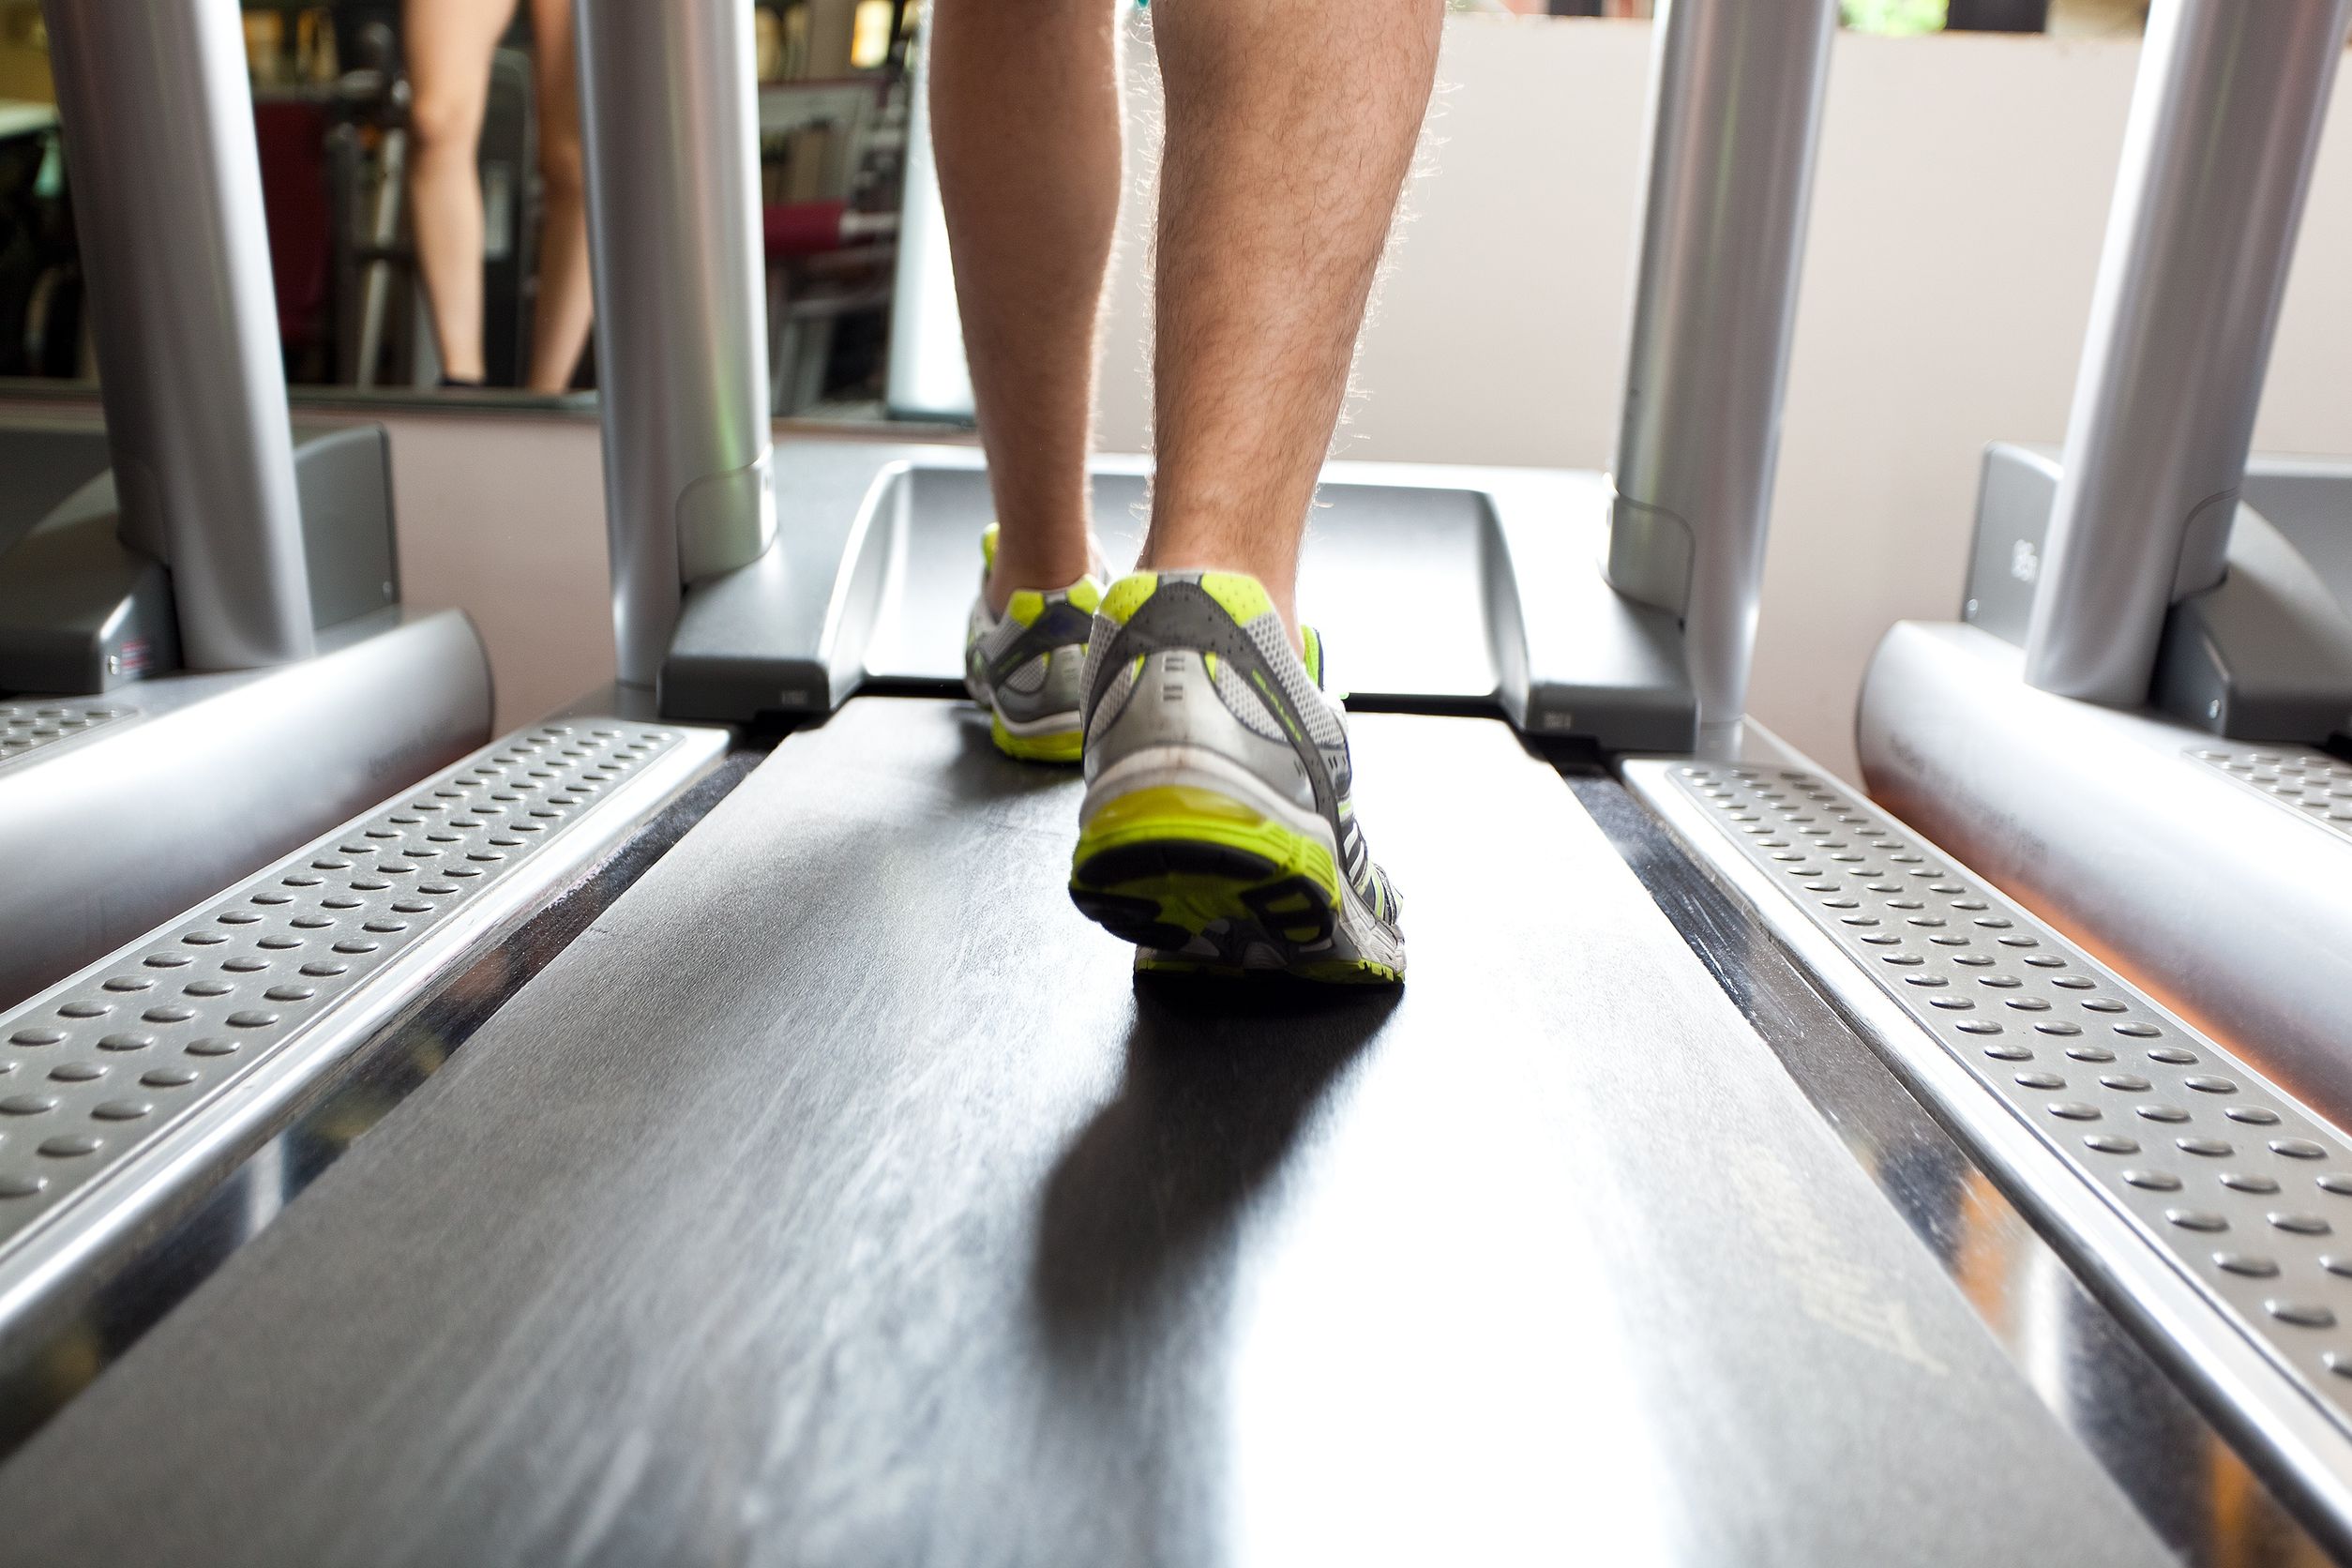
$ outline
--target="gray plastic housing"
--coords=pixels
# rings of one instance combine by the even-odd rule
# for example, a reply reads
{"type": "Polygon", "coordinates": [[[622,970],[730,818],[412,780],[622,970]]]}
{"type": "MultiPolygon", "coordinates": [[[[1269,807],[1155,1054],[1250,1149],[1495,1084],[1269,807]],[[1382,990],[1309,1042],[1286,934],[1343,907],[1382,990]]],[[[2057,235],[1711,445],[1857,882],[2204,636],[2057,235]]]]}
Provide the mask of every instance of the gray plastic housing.
{"type": "MultiPolygon", "coordinates": [[[[1303,560],[1300,611],[1325,635],[1334,684],[1366,707],[1500,712],[1528,734],[1587,741],[1607,750],[1691,750],[1697,739],[1697,713],[1675,617],[1617,594],[1602,576],[1612,496],[1603,475],[1570,472],[1340,462],[1328,468],[1303,560]]],[[[976,448],[808,441],[779,453],[776,505],[794,523],[752,565],[687,588],[676,636],[659,674],[658,709],[672,719],[740,723],[830,711],[861,688],[955,689],[961,685],[963,627],[981,574],[980,535],[993,514],[981,455],[976,448]]],[[[1123,569],[1139,548],[1146,473],[1143,459],[1105,457],[1094,463],[1094,517],[1114,569],[1123,569]]]]}
{"type": "Polygon", "coordinates": [[[2232,526],[2224,581],[2174,604],[2166,624],[2153,681],[2153,706],[2227,739],[2325,744],[2337,730],[2352,729],[2352,616],[2286,536],[2258,512],[2241,505],[2232,526]]]}
{"type": "MultiPolygon", "coordinates": [[[[133,538],[118,506],[105,443],[85,429],[23,429],[0,433],[0,451],[24,458],[45,491],[72,487],[40,520],[7,537],[7,519],[0,519],[0,691],[65,695],[97,695],[180,667],[181,644],[166,541],[159,533],[133,538]],[[89,463],[76,484],[69,475],[89,463]]],[[[304,539],[309,607],[315,630],[324,630],[396,604],[399,596],[388,443],[380,426],[294,430],[294,470],[304,539]]]]}
{"type": "MultiPolygon", "coordinates": [[[[2176,601],[2167,613],[2148,704],[2212,734],[2237,740],[2326,745],[2333,734],[2352,728],[2352,549],[2337,548],[2352,532],[2352,464],[2329,465],[2256,457],[2246,469],[2243,495],[2229,532],[2222,580],[2176,601]]],[[[2024,648],[2043,575],[2047,531],[2060,475],[2058,453],[2050,447],[1995,442],[1985,451],[1963,620],[2024,648]]]]}

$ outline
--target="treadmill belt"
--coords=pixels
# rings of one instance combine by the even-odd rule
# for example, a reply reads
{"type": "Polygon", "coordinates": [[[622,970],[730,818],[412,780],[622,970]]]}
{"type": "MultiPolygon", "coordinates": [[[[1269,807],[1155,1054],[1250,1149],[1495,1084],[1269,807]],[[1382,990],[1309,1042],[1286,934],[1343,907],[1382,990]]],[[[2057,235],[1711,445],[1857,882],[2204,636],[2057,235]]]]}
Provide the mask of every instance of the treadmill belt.
{"type": "Polygon", "coordinates": [[[999,759],[977,713],[932,701],[866,699],[788,742],[404,1105],[0,1470],[10,1559],[49,1564],[746,1563],[802,1564],[2164,1562],[2129,1505],[2036,1400],[1950,1283],[1726,1001],[1553,772],[1490,721],[1373,716],[1357,724],[1365,822],[1402,890],[1413,967],[1403,994],[1134,983],[1126,952],[1076,914],[1063,891],[1078,788],[1072,776],[999,759]]]}

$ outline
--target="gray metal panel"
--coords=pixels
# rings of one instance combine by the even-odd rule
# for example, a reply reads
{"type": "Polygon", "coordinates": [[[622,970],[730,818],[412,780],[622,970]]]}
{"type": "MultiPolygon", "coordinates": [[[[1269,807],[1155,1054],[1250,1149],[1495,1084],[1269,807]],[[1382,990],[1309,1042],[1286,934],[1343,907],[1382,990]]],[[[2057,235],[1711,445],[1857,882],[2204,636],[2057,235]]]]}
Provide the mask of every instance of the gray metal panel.
{"type": "Polygon", "coordinates": [[[2050,514],[2061,472],[2057,451],[2051,448],[1995,441],[1984,451],[1976,507],[1970,563],[1960,619],[2022,649],[2028,634],[2034,599],[2042,575],[2050,514]]]}
{"type": "Polygon", "coordinates": [[[2227,1413],[2227,1425],[2269,1461],[2263,1468],[2311,1511],[2314,1528],[2341,1550],[2352,1546],[2352,1262],[2336,1227],[2352,1230],[2352,1142],[2215,1043],[2196,1033],[1881,812],[1811,770],[1636,763],[1633,776],[1703,858],[1746,863],[1734,883],[1786,927],[1806,921],[1848,964],[1811,963],[1843,998],[1872,987],[1907,1025],[1876,1030],[1880,1045],[2090,1276],[2111,1282],[2146,1324],[2160,1354],[2227,1413]]]}
{"type": "Polygon", "coordinates": [[[1731,726],[1743,715],[1815,149],[1838,7],[1830,0],[1672,0],[1657,27],[1630,349],[1613,475],[1618,490],[1607,571],[1618,590],[1681,618],[1702,725],[1731,726]]]}
{"type": "Polygon", "coordinates": [[[1554,776],[1497,723],[1378,716],[1357,726],[1363,806],[1410,900],[1416,973],[1401,994],[1335,996],[1135,985],[1125,952],[1076,915],[1062,887],[1078,784],[995,756],[975,716],[940,704],[869,700],[795,737],[273,1228],[0,1470],[12,1549],[47,1562],[1219,1562],[2158,1563],[2169,1559],[2054,1422],[1554,776]]]}
{"type": "Polygon", "coordinates": [[[315,627],[322,630],[384,609],[399,598],[388,432],[381,426],[369,425],[329,430],[294,430],[294,459],[304,540],[307,573],[315,627]]]}
{"type": "MultiPolygon", "coordinates": [[[[725,750],[727,734],[585,718],[515,733],[0,1017],[0,1452],[12,1445],[96,1373],[91,1351],[122,1336],[116,1284],[177,1238],[177,1223],[365,1063],[364,1047],[391,1020],[686,788],[725,750]]],[[[319,1161],[315,1140],[298,1157],[319,1161]]]]}
{"type": "Polygon", "coordinates": [[[231,671],[300,659],[314,650],[248,65],[236,8],[202,0],[124,7],[106,0],[44,0],[51,59],[73,176],[74,209],[128,543],[177,564],[174,586],[183,655],[192,669],[231,671]]]}
{"type": "MultiPolygon", "coordinates": [[[[1613,748],[1689,748],[1696,737],[1695,707],[1673,617],[1614,593],[1596,567],[1606,542],[1608,487],[1599,475],[1504,468],[1336,462],[1327,467],[1303,559],[1299,605],[1332,647],[1335,681],[1364,702],[1494,706],[1529,731],[1590,738],[1613,748]],[[1414,637],[1395,635],[1398,614],[1412,616],[1414,637]]],[[[778,506],[796,521],[763,558],[740,571],[690,591],[660,686],[661,711],[673,717],[742,722],[764,713],[824,712],[867,682],[961,684],[963,630],[980,571],[979,535],[993,513],[977,448],[817,442],[792,444],[778,471],[778,506]]],[[[1100,456],[1093,461],[1095,518],[1113,569],[1125,569],[1140,545],[1146,460],[1100,456]]]]}
{"type": "Polygon", "coordinates": [[[0,690],[96,696],[141,679],[175,671],[182,664],[170,574],[155,559],[123,545],[111,505],[112,483],[102,475],[0,556],[0,690]],[[81,505],[94,490],[103,492],[96,508],[81,505]]]}
{"type": "Polygon", "coordinates": [[[2257,456],[2249,462],[2241,491],[2244,501],[2284,533],[2344,608],[2352,614],[2352,462],[2340,460],[2257,456]]]}
{"type": "Polygon", "coordinates": [[[108,467],[110,457],[103,427],[96,422],[13,422],[0,423],[0,552],[4,552],[75,490],[108,467]]]}
{"type": "MultiPolygon", "coordinates": [[[[0,690],[95,694],[182,666],[171,561],[126,542],[134,528],[120,513],[113,472],[103,468],[69,494],[11,548],[0,545],[0,690]]],[[[294,461],[300,505],[309,608],[319,632],[380,612],[399,599],[388,441],[381,426],[294,431],[294,461]]],[[[151,542],[168,551],[169,539],[151,542]]]]}
{"type": "Polygon", "coordinates": [[[2146,701],[2169,606],[2219,581],[2275,325],[2334,74],[2352,22],[2352,0],[2167,0],[2151,10],[2069,426],[2066,457],[2051,525],[2045,576],[2028,641],[2027,679],[2058,694],[2132,709],[2146,701]]]}
{"type": "Polygon", "coordinates": [[[2252,508],[2240,505],[2228,543],[2228,573],[2222,582],[2176,604],[2167,621],[2152,689],[2153,706],[2219,736],[2320,745],[2339,731],[2352,729],[2352,616],[2282,532],[2252,508]]]}
{"type": "Polygon", "coordinates": [[[577,0],[581,120],[586,158],[614,619],[620,680],[653,686],[678,619],[681,587],[760,558],[776,533],[772,477],[751,12],[731,0],[577,0]]]}
{"type": "Polygon", "coordinates": [[[1882,641],[1866,677],[1857,730],[1862,767],[1873,795],[2014,897],[2094,946],[2143,988],[2299,1093],[2340,1124],[2352,1124],[2352,841],[2268,804],[2194,755],[2217,746],[2211,737],[2176,722],[2057,698],[2024,684],[2018,651],[1969,627],[1903,623],[1882,641]]]}
{"type": "Polygon", "coordinates": [[[138,716],[0,772],[0,1004],[35,991],[381,797],[387,787],[429,774],[487,737],[491,711],[489,675],[480,641],[466,617],[453,610],[405,624],[352,624],[347,644],[303,662],[250,674],[182,675],[141,683],[134,697],[138,716]]]}

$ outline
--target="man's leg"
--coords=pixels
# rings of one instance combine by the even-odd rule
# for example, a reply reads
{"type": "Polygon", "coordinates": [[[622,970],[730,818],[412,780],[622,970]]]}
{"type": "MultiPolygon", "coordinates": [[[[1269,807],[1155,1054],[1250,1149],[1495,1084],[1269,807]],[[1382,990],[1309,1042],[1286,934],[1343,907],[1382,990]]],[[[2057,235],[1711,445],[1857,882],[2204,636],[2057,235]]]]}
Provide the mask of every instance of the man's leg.
{"type": "Polygon", "coordinates": [[[1079,911],[1138,947],[1138,969],[1226,973],[1274,969],[1330,983],[1395,983],[1406,967],[1396,890],[1372,857],[1352,800],[1353,770],[1341,712],[1321,688],[1319,643],[1301,631],[1291,610],[1298,554],[1317,476],[1344,398],[1353,346],[1431,89],[1441,0],[1334,0],[1271,7],[1262,0],[1163,0],[1153,14],[1168,113],[1156,267],[1156,474],[1143,571],[1110,587],[1094,624],[1084,701],[1087,781],[1070,888],[1079,911]]]}
{"type": "Polygon", "coordinates": [[[1060,588],[1085,575],[1091,566],[1087,475],[1097,323],[1120,194],[1121,143],[1116,8],[1110,0],[934,0],[929,20],[930,113],[965,340],[1001,531],[987,598],[1001,614],[1013,590],[1060,588]]]}
{"type": "Polygon", "coordinates": [[[1317,478],[1344,400],[1354,343],[1431,92],[1442,15],[1441,0],[1331,0],[1270,6],[1262,0],[1160,0],[1153,23],[1167,101],[1167,148],[1161,180],[1156,276],[1155,479],[1145,565],[1159,569],[1212,567],[1257,576],[1296,636],[1292,602],[1299,549],[1317,478]]]}

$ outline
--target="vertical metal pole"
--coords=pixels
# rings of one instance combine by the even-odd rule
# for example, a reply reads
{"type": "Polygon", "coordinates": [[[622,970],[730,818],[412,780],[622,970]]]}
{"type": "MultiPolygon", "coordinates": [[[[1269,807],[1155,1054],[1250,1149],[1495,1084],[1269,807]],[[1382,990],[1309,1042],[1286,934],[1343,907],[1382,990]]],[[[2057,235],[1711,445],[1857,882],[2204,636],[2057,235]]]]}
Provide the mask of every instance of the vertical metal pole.
{"type": "Polygon", "coordinates": [[[2027,644],[2026,679],[2058,694],[2132,708],[2146,701],[2167,610],[2176,599],[2219,581],[2284,288],[2352,0],[2158,0],[2144,46],[2027,644]]]}
{"type": "Polygon", "coordinates": [[[254,668],[302,659],[314,651],[313,628],[251,99],[238,8],[233,0],[161,0],[128,7],[113,0],[43,0],[124,535],[170,562],[183,657],[192,669],[254,668]]]}
{"type": "Polygon", "coordinates": [[[1837,0],[1672,0],[1657,25],[1633,329],[1615,466],[1608,579],[1623,594],[1681,614],[1702,731],[1736,724],[1744,710],[1784,387],[1821,105],[1837,0]]]}
{"type": "Polygon", "coordinates": [[[406,175],[407,130],[396,125],[384,130],[380,143],[378,184],[370,208],[368,234],[372,256],[362,269],[357,342],[353,384],[365,388],[377,384],[392,282],[392,262],[385,257],[397,242],[406,175]]]}
{"type": "Polygon", "coordinates": [[[775,537],[751,7],[739,0],[576,0],[618,676],[626,685],[653,686],[674,629],[684,584],[749,564],[775,537]]]}
{"type": "Polygon", "coordinates": [[[949,257],[949,244],[929,126],[929,50],[925,37],[912,44],[913,68],[900,224],[895,268],[885,396],[892,415],[972,418],[975,406],[949,257]]]}

